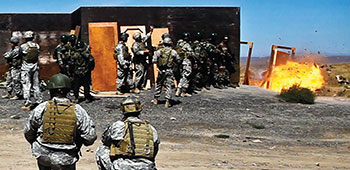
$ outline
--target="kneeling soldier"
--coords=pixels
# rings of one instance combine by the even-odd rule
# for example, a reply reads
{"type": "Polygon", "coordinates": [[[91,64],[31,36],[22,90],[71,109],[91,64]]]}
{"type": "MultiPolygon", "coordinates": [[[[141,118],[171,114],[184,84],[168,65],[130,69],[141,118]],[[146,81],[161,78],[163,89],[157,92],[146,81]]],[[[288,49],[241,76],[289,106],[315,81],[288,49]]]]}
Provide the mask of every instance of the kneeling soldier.
{"type": "Polygon", "coordinates": [[[139,117],[142,107],[140,101],[135,97],[128,97],[121,102],[121,112],[124,116],[122,120],[115,122],[106,129],[102,136],[102,145],[96,150],[96,158],[98,166],[100,170],[117,170],[121,169],[146,170],[156,170],[155,162],[155,158],[157,154],[160,141],[156,129],[146,120],[141,120],[139,117]]]}
{"type": "Polygon", "coordinates": [[[94,123],[85,110],[79,105],[71,102],[66,96],[71,87],[70,79],[66,75],[60,74],[56,74],[51,77],[47,87],[50,91],[52,99],[37,106],[30,115],[25,125],[24,133],[26,139],[31,145],[33,156],[37,158],[38,166],[40,170],[75,170],[76,166],[75,165],[79,158],[78,154],[82,145],[88,146],[93,144],[97,137],[94,123]]]}

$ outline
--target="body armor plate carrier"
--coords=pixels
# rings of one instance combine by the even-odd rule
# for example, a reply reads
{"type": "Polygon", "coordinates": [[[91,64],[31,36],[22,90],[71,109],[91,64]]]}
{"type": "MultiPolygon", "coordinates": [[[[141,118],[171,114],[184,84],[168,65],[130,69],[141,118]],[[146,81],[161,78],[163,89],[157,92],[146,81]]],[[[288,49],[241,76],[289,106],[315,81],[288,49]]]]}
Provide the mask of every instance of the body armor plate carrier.
{"type": "Polygon", "coordinates": [[[119,155],[129,157],[140,157],[144,158],[153,159],[154,157],[154,149],[153,132],[150,123],[147,121],[134,121],[126,120],[125,122],[124,139],[115,145],[116,144],[112,144],[110,148],[110,156],[115,156],[119,155]]]}
{"type": "Polygon", "coordinates": [[[31,46],[29,45],[31,44],[27,43],[28,48],[27,52],[28,53],[23,56],[23,60],[27,62],[28,63],[36,63],[38,61],[39,53],[39,48],[38,50],[37,46],[33,45],[35,46],[31,46]]]}
{"type": "Polygon", "coordinates": [[[77,120],[75,112],[75,104],[73,103],[56,103],[52,100],[48,102],[48,104],[46,110],[44,114],[43,126],[42,141],[43,143],[64,144],[73,144],[74,142],[75,137],[76,133],[76,126],[77,120]]]}
{"type": "Polygon", "coordinates": [[[173,57],[171,53],[172,53],[172,49],[168,48],[164,48],[162,49],[161,50],[161,54],[158,60],[158,67],[160,68],[169,67],[167,68],[172,68],[173,66],[173,57]]]}

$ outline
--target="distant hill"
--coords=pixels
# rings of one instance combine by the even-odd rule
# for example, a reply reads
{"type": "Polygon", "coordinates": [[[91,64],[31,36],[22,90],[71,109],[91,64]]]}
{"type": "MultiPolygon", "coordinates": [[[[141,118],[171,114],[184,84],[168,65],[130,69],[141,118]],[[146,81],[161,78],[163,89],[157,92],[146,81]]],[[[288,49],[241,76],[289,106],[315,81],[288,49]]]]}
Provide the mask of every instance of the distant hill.
{"type": "MultiPolygon", "coordinates": [[[[324,58],[323,57],[323,62],[326,63],[330,64],[343,63],[350,63],[350,56],[328,56],[324,58]]],[[[252,61],[252,63],[259,62],[268,62],[270,58],[271,57],[252,57],[251,63],[252,61]]],[[[241,57],[240,59],[241,63],[245,63],[247,61],[247,57],[241,57]]]]}

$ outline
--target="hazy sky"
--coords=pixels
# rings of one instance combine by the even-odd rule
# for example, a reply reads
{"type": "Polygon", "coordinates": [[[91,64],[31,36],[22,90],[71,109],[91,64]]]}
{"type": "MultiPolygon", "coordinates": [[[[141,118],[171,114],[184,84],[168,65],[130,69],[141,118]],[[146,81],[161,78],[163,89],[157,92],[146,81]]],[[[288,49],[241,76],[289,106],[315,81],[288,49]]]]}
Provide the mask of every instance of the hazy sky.
{"type": "MultiPolygon", "coordinates": [[[[320,52],[321,54],[336,55],[350,55],[350,0],[215,0],[119,0],[42,0],[19,0],[15,1],[5,0],[0,0],[1,4],[0,9],[0,13],[15,13],[19,12],[32,13],[58,13],[69,13],[82,6],[234,6],[241,7],[241,40],[254,42],[254,47],[253,56],[265,56],[269,55],[272,44],[281,45],[292,46],[296,47],[298,53],[320,52]]],[[[241,51],[241,56],[245,56],[247,47],[242,46],[241,51]]]]}

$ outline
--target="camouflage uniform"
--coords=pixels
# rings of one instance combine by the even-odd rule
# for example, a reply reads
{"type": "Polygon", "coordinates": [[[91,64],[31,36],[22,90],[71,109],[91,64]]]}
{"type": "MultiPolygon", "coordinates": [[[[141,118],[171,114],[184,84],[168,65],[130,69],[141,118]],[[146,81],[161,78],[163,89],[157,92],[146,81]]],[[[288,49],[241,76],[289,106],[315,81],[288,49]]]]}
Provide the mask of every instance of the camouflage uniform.
{"type": "Polygon", "coordinates": [[[147,77],[148,69],[148,65],[147,61],[148,57],[148,53],[143,52],[146,50],[146,44],[145,44],[147,41],[151,36],[151,32],[141,39],[141,41],[135,41],[132,46],[132,51],[134,55],[133,57],[133,61],[136,72],[136,77],[134,85],[135,85],[135,88],[142,89],[146,86],[147,77]]]}
{"type": "Polygon", "coordinates": [[[204,87],[209,88],[210,86],[209,78],[210,76],[210,65],[211,63],[208,57],[208,54],[206,50],[207,42],[205,41],[200,41],[196,42],[195,40],[194,45],[194,62],[195,60],[194,68],[196,68],[196,72],[194,74],[193,83],[196,88],[200,88],[204,87]]]}
{"type": "Polygon", "coordinates": [[[60,73],[64,74],[70,77],[71,75],[71,71],[69,69],[69,50],[70,48],[68,44],[60,43],[55,49],[53,56],[54,59],[56,59],[60,69],[60,73]]]}
{"type": "Polygon", "coordinates": [[[114,53],[114,57],[117,61],[118,66],[117,79],[117,90],[120,90],[123,85],[127,86],[127,88],[132,89],[134,88],[134,85],[132,79],[133,76],[132,71],[130,67],[131,63],[131,57],[128,51],[128,48],[123,41],[120,41],[118,45],[115,48],[114,53]]]}
{"type": "MultiPolygon", "coordinates": [[[[218,48],[222,57],[224,61],[223,67],[224,65],[227,73],[228,71],[227,75],[228,74],[226,78],[225,76],[225,82],[226,80],[230,81],[230,76],[236,72],[235,66],[236,62],[235,58],[232,54],[230,50],[227,42],[222,41],[218,46],[218,48]]],[[[236,85],[238,85],[238,82],[235,82],[236,85]]]]}
{"type": "Polygon", "coordinates": [[[20,48],[19,46],[15,46],[14,48],[4,54],[4,58],[6,59],[9,66],[9,69],[6,81],[6,85],[8,93],[8,94],[12,94],[13,90],[18,98],[20,96],[22,95],[21,75],[21,55],[20,48]]]}
{"type": "Polygon", "coordinates": [[[168,100],[172,99],[171,98],[171,88],[174,82],[174,77],[173,68],[174,64],[178,63],[180,62],[180,58],[176,51],[174,50],[170,47],[163,47],[165,48],[159,50],[154,53],[153,57],[152,62],[157,64],[158,66],[158,76],[155,89],[155,93],[154,98],[157,99],[159,98],[162,90],[162,88],[164,85],[166,89],[166,93],[165,98],[168,100]],[[167,62],[168,63],[160,64],[160,57],[164,56],[169,54],[167,62]]]}
{"type": "Polygon", "coordinates": [[[40,85],[39,77],[39,73],[38,58],[40,51],[39,52],[40,47],[38,44],[32,41],[29,41],[23,44],[22,44],[20,48],[21,48],[23,59],[21,67],[21,80],[23,88],[23,96],[25,100],[25,106],[29,106],[31,103],[30,98],[30,94],[31,90],[33,90],[35,102],[37,103],[41,103],[42,101],[42,94],[41,94],[39,85],[40,85]]]}
{"type": "Polygon", "coordinates": [[[209,42],[208,42],[206,46],[206,49],[208,53],[208,60],[210,72],[209,73],[209,83],[212,85],[217,88],[218,87],[217,83],[219,70],[220,62],[219,55],[217,47],[213,44],[209,42]]]}
{"type": "Polygon", "coordinates": [[[73,79],[72,83],[74,94],[76,101],[79,97],[79,89],[82,85],[84,88],[84,93],[85,99],[89,100],[89,101],[93,100],[93,99],[90,93],[91,75],[91,71],[94,69],[95,65],[94,58],[91,54],[88,46],[84,44],[84,47],[75,49],[70,58],[70,62],[71,64],[70,68],[74,71],[72,73],[73,79]]]}
{"type": "Polygon", "coordinates": [[[182,66],[181,73],[181,77],[180,81],[178,85],[179,93],[181,92],[184,93],[188,93],[188,90],[190,82],[190,76],[192,72],[192,64],[190,59],[188,58],[190,57],[187,57],[183,59],[181,66],[182,66]]]}
{"type": "MultiPolygon", "coordinates": [[[[134,158],[119,156],[121,157],[110,158],[110,151],[109,147],[113,141],[120,141],[124,139],[125,122],[121,121],[117,121],[108,127],[105,131],[102,136],[102,143],[104,144],[98,147],[96,153],[96,158],[99,170],[152,170],[156,170],[156,165],[155,167],[154,159],[152,160],[144,158],[134,158]]],[[[151,126],[153,133],[153,139],[155,148],[154,153],[155,153],[154,158],[158,151],[158,147],[160,140],[157,132],[155,128],[151,126]]],[[[127,120],[132,121],[140,121],[139,117],[128,117],[127,120]]]]}
{"type": "MultiPolygon", "coordinates": [[[[44,118],[43,114],[47,108],[48,102],[44,102],[37,106],[31,113],[25,125],[24,132],[26,140],[31,144],[32,152],[33,156],[38,159],[38,165],[40,170],[60,169],[75,170],[75,165],[79,158],[79,152],[82,145],[88,146],[93,144],[97,137],[94,123],[90,117],[87,113],[81,106],[77,104],[75,105],[76,123],[76,136],[72,144],[62,144],[43,142],[42,134],[44,133],[43,122],[44,122],[44,118]]],[[[54,103],[58,104],[63,103],[68,103],[71,101],[66,98],[60,98],[54,97],[53,99],[54,103]]]]}

